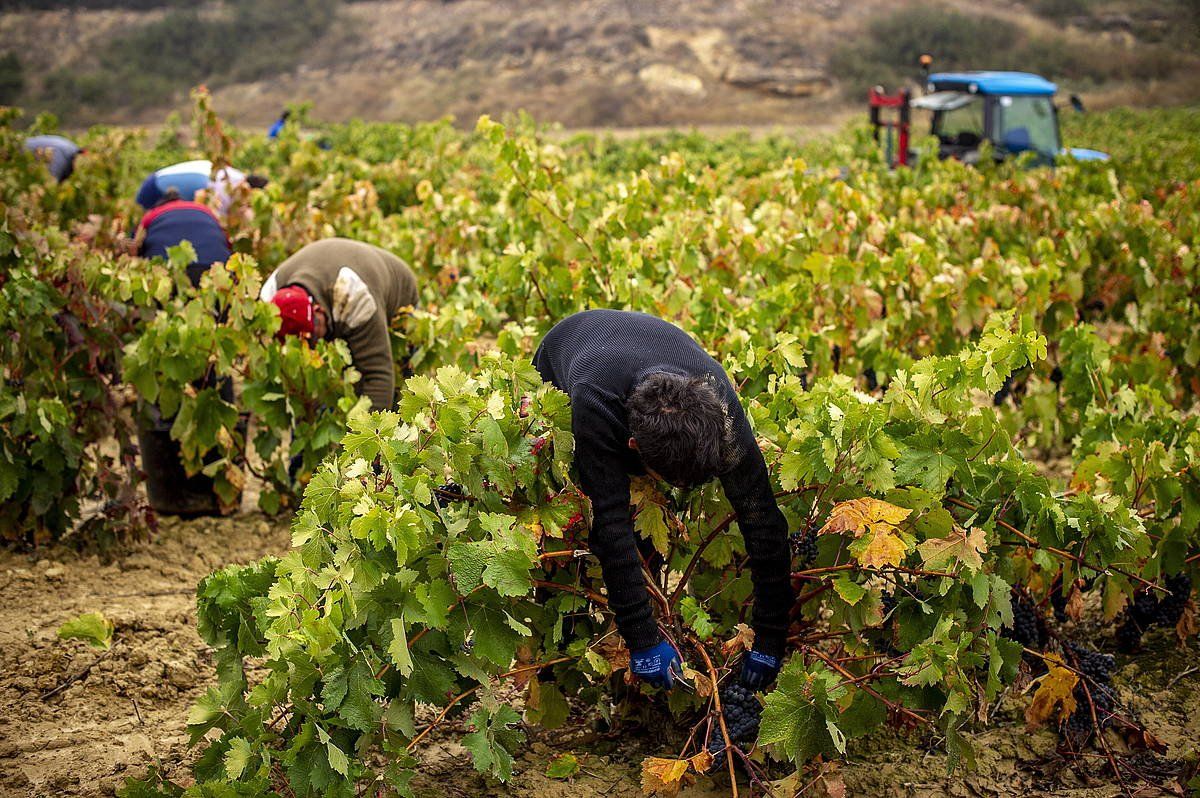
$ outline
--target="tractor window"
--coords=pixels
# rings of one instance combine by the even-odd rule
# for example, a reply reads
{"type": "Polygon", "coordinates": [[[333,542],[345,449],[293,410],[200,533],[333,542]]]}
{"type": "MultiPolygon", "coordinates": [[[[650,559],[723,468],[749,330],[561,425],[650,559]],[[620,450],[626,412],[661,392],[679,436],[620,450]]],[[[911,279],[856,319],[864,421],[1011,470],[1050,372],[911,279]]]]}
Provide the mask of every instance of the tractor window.
{"type": "Polygon", "coordinates": [[[1009,152],[1016,153],[1031,150],[1052,158],[1060,149],[1057,120],[1050,97],[1039,97],[1019,96],[1001,98],[999,106],[999,122],[1000,134],[997,142],[1009,152]]]}
{"type": "Polygon", "coordinates": [[[953,110],[939,111],[935,113],[933,123],[933,132],[944,145],[976,147],[984,139],[984,126],[983,103],[978,99],[972,99],[972,101],[953,110]]]}

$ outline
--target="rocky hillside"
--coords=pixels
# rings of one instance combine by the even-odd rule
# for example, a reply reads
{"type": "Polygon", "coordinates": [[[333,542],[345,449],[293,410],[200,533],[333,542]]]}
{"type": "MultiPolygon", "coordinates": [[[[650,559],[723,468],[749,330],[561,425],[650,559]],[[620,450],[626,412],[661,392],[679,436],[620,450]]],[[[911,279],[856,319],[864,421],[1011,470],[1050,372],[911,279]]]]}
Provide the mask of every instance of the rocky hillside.
{"type": "Polygon", "coordinates": [[[138,65],[136,80],[121,72],[121,60],[145,51],[122,37],[187,12],[190,26],[231,13],[223,2],[199,10],[15,10],[0,16],[0,53],[16,53],[22,73],[20,105],[53,108],[68,121],[161,121],[165,110],[182,106],[188,84],[205,81],[214,88],[220,110],[242,124],[265,125],[287,102],[312,101],[316,119],[357,118],[412,121],[452,114],[468,125],[481,113],[499,115],[519,109],[568,126],[721,125],[812,124],[858,109],[857,95],[863,81],[902,79],[919,50],[933,50],[938,66],[1022,67],[1040,71],[1098,100],[1185,101],[1200,96],[1194,0],[1039,0],[990,4],[982,17],[979,4],[961,0],[939,4],[849,0],[374,0],[342,3],[309,42],[289,29],[288,47],[252,38],[261,22],[246,28],[248,42],[208,63],[172,48],[187,48],[186,34],[157,53],[175,83],[142,83],[141,75],[156,68],[138,65]],[[197,62],[190,74],[178,64],[187,57],[197,62]],[[255,64],[254,71],[236,70],[241,59],[255,64]]]}

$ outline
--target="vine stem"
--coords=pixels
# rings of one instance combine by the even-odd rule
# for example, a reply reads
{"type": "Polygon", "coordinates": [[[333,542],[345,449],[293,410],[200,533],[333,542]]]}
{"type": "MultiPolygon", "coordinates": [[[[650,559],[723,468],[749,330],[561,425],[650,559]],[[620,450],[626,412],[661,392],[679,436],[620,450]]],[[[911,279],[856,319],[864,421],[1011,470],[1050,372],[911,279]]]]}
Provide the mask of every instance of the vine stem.
{"type": "MultiPolygon", "coordinates": [[[[562,215],[556,212],[547,202],[537,195],[529,184],[520,173],[515,165],[510,162],[509,166],[515,180],[521,187],[527,197],[536,202],[549,214],[567,229],[587,250],[602,284],[606,289],[610,299],[615,296],[615,292],[608,278],[604,265],[595,250],[591,242],[562,215]]],[[[552,321],[556,319],[547,302],[546,298],[537,282],[535,277],[533,281],[547,314],[552,321]]],[[[529,274],[533,276],[532,269],[529,274]]]]}
{"type": "Polygon", "coordinates": [[[603,596],[593,590],[571,586],[545,580],[534,580],[533,583],[535,587],[560,590],[577,595],[583,596],[596,603],[604,607],[608,607],[608,600],[603,596]]]}
{"type": "Polygon", "coordinates": [[[681,597],[687,586],[692,574],[699,563],[702,554],[718,535],[727,530],[736,519],[736,513],[731,512],[709,532],[702,541],[686,567],[677,586],[668,600],[669,606],[673,608],[681,597]]]}
{"type": "Polygon", "coordinates": [[[901,566],[886,566],[875,569],[870,569],[857,563],[847,563],[837,565],[791,572],[791,578],[811,578],[818,575],[849,570],[867,570],[883,572],[897,572],[924,577],[942,577],[957,578],[958,575],[946,572],[918,569],[901,566]]]}
{"type": "MultiPolygon", "coordinates": [[[[1078,555],[1059,548],[1044,545],[1035,539],[1000,518],[996,518],[997,525],[1017,536],[1028,545],[1068,559],[1078,564],[1101,573],[1114,572],[1140,583],[1146,588],[1169,594],[1165,588],[1123,569],[1113,566],[1104,567],[1098,564],[1092,563],[1078,555]]],[[[954,497],[946,497],[945,501],[961,508],[976,512],[980,511],[978,507],[954,497]]]]}
{"type": "Polygon", "coordinates": [[[550,552],[545,552],[539,555],[540,559],[544,561],[558,559],[568,559],[585,555],[590,552],[586,549],[567,549],[563,550],[550,552]]]}
{"type": "MultiPolygon", "coordinates": [[[[460,597],[446,609],[447,615],[455,610],[460,606],[472,595],[483,587],[481,584],[467,594],[460,597]]],[[[417,632],[412,638],[407,641],[407,645],[410,650],[431,628],[427,626],[417,632]]],[[[385,663],[375,675],[376,680],[383,677],[391,668],[391,663],[385,663]]]]}
{"type": "Polygon", "coordinates": [[[730,777],[732,794],[733,798],[738,798],[738,790],[735,771],[734,772],[733,758],[730,754],[733,749],[733,744],[729,735],[725,721],[719,693],[718,682],[719,678],[706,649],[701,641],[689,633],[688,638],[703,660],[709,673],[713,691],[712,697],[725,747],[727,768],[730,777]]]}
{"type": "MultiPolygon", "coordinates": [[[[891,710],[908,717],[919,723],[926,725],[932,725],[930,720],[888,699],[867,685],[855,683],[858,687],[879,700],[891,710]]],[[[806,652],[815,656],[848,680],[854,680],[858,678],[851,673],[834,660],[819,650],[810,646],[805,648],[806,652]]]]}
{"type": "MultiPolygon", "coordinates": [[[[474,686],[452,698],[433,721],[424,728],[420,734],[410,742],[406,748],[406,753],[411,753],[430,732],[445,719],[451,709],[463,700],[472,695],[485,685],[481,683],[474,686]]],[[[509,678],[524,672],[534,671],[572,660],[572,657],[561,657],[548,661],[522,666],[498,675],[497,679],[509,678]]]]}
{"type": "MultiPolygon", "coordinates": [[[[736,513],[731,512],[720,521],[704,538],[690,560],[683,573],[677,586],[669,598],[668,602],[671,609],[677,604],[688,584],[692,574],[699,563],[703,553],[715,538],[727,530],[737,518],[736,513]]],[[[775,493],[773,498],[778,499],[798,494],[815,488],[811,484],[775,493]]]]}
{"type": "Polygon", "coordinates": [[[1088,704],[1089,712],[1095,732],[1095,736],[1106,756],[1123,794],[1130,798],[1132,794],[1125,782],[1116,759],[1103,735],[1103,730],[1098,721],[1094,702],[1090,688],[1087,683],[1087,678],[1081,678],[1080,683],[1083,688],[1088,704]]]}

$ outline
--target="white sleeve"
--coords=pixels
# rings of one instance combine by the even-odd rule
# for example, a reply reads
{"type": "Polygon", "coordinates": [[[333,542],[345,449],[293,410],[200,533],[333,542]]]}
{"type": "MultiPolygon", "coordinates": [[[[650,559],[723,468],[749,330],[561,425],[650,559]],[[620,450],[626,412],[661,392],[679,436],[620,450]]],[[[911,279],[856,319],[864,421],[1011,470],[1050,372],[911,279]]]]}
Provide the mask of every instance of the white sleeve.
{"type": "Polygon", "coordinates": [[[331,312],[333,320],[349,329],[354,329],[370,321],[376,315],[377,303],[370,290],[360,276],[348,267],[343,267],[339,272],[333,287],[331,312]]]}
{"type": "Polygon", "coordinates": [[[260,292],[260,300],[270,302],[276,294],[278,290],[277,281],[277,274],[278,270],[274,270],[263,285],[260,292]]]}

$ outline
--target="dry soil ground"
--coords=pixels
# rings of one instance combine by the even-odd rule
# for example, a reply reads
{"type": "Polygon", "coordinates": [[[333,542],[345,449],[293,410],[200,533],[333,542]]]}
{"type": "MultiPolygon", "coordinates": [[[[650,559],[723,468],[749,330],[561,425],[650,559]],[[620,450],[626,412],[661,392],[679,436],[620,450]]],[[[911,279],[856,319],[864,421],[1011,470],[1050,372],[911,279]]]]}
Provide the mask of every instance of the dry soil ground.
{"type": "MultiPolygon", "coordinates": [[[[216,567],[283,551],[289,543],[285,524],[250,515],[187,522],[164,520],[160,533],[111,565],[60,547],[35,554],[0,553],[0,749],[0,796],[108,796],[125,780],[157,762],[171,775],[184,777],[188,755],[184,725],[188,706],[214,677],[210,653],[195,634],[192,590],[197,581],[216,567]],[[115,643],[110,653],[96,653],[80,642],[57,640],[55,632],[60,623],[81,613],[100,610],[116,623],[115,643]],[[50,698],[42,697],[73,678],[71,684],[50,698]]],[[[993,727],[975,735],[980,767],[972,773],[946,777],[943,756],[921,739],[886,734],[859,743],[839,771],[851,796],[1065,796],[1097,798],[1120,795],[1122,789],[1104,774],[1097,753],[1072,763],[1057,755],[1058,735],[1045,731],[1027,735],[1019,721],[1026,697],[1008,698],[994,718],[993,727]]],[[[414,784],[418,795],[443,798],[489,795],[595,798],[639,794],[639,766],[643,755],[669,755],[679,747],[663,717],[651,715],[604,734],[593,731],[592,714],[577,706],[566,729],[550,733],[532,731],[511,785],[490,784],[474,772],[453,724],[424,747],[422,772],[414,784]],[[583,770],[570,784],[543,776],[548,761],[567,750],[579,756],[583,770]]],[[[1150,641],[1152,650],[1132,663],[1123,662],[1117,678],[1121,698],[1168,747],[1166,756],[1139,754],[1136,763],[1144,781],[1128,776],[1138,798],[1184,794],[1176,777],[1200,747],[1200,677],[1193,668],[1200,647],[1194,639],[1186,647],[1160,636],[1150,641]]],[[[690,798],[729,795],[728,783],[704,780],[682,793],[690,798]]],[[[1103,640],[1103,630],[1094,622],[1075,634],[1103,640]]]]}

